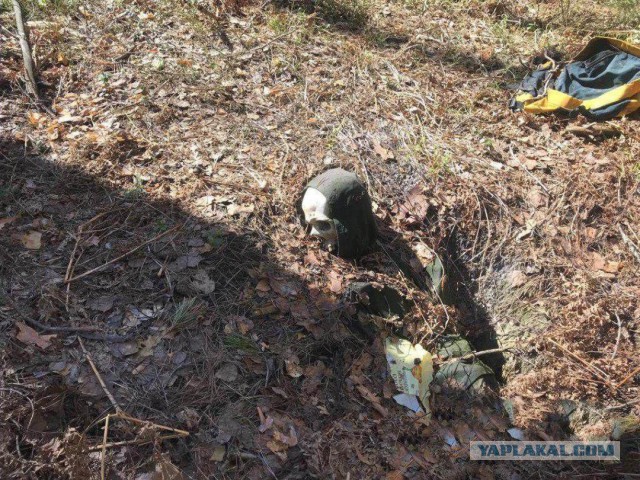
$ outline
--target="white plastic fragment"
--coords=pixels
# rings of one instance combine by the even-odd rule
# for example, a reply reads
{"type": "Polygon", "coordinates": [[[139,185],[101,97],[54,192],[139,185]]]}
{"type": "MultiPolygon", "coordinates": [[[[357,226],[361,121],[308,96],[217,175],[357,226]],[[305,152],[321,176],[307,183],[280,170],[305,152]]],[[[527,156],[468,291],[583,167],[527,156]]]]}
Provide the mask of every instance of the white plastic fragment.
{"type": "Polygon", "coordinates": [[[395,395],[394,400],[398,403],[416,412],[421,411],[416,409],[421,402],[426,414],[430,416],[429,401],[429,386],[433,378],[433,362],[431,354],[419,345],[412,345],[409,341],[388,336],[385,341],[385,351],[390,373],[398,390],[405,395],[395,395]]]}
{"type": "Polygon", "coordinates": [[[511,428],[507,430],[507,431],[512,438],[520,441],[524,440],[524,432],[521,430],[517,428],[511,428]]]}
{"type": "Polygon", "coordinates": [[[420,412],[424,412],[418,400],[418,397],[414,395],[408,395],[404,393],[399,393],[401,394],[394,395],[393,398],[397,403],[411,410],[416,413],[420,412]]]}

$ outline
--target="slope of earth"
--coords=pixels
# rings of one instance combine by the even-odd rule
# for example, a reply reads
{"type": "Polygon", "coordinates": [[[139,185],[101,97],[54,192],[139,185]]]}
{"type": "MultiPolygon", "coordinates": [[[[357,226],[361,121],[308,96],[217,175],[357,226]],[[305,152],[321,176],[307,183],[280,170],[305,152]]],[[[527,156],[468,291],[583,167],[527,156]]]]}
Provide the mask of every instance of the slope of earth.
{"type": "Polygon", "coordinates": [[[2,2],[0,40],[0,322],[2,373],[0,389],[0,471],[3,478],[112,478],[133,479],[206,478],[439,478],[622,477],[638,471],[640,280],[640,147],[637,117],[593,125],[582,118],[540,117],[508,112],[509,85],[520,81],[531,58],[553,51],[567,60],[596,32],[640,42],[634,2],[405,1],[395,2],[344,0],[216,7],[206,2],[61,2],[27,2],[31,38],[40,76],[44,110],[24,93],[20,47],[14,35],[10,2],[2,2]],[[418,302],[402,333],[429,349],[444,332],[469,336],[477,350],[498,347],[499,390],[479,397],[460,391],[433,391],[431,421],[396,404],[382,345],[385,333],[361,325],[342,294],[353,280],[391,284],[418,302]],[[295,203],[309,178],[333,165],[353,170],[367,183],[381,227],[383,247],[355,263],[331,256],[304,232],[295,203]],[[509,439],[511,429],[528,439],[625,438],[623,461],[617,464],[470,462],[469,441],[509,439]],[[458,294],[451,305],[431,304],[414,281],[436,255],[445,259],[458,294]],[[137,420],[115,419],[107,430],[101,420],[117,408],[137,420]]]}

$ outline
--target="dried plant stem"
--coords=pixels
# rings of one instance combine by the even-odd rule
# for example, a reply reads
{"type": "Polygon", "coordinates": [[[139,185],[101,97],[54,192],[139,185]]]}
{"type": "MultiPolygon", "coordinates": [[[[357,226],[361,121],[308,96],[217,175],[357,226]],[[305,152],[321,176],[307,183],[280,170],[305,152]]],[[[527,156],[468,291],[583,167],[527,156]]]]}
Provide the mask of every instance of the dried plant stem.
{"type": "Polygon", "coordinates": [[[106,454],[108,434],[111,414],[108,414],[105,419],[104,431],[103,436],[103,442],[101,448],[101,480],[105,480],[106,460],[106,454]]]}
{"type": "Polygon", "coordinates": [[[101,270],[112,264],[125,258],[138,250],[151,243],[167,235],[176,231],[182,227],[182,225],[177,225],[171,229],[164,232],[148,240],[134,248],[123,254],[101,265],[79,275],[66,279],[64,283],[69,283],[92,274],[101,270]]]}
{"type": "MultiPolygon", "coordinates": [[[[128,440],[116,442],[110,442],[90,447],[84,451],[86,453],[91,452],[100,451],[104,448],[108,449],[113,448],[130,445],[144,445],[153,442],[157,440],[168,440],[186,436],[180,433],[176,433],[157,437],[153,439],[135,440],[128,440]]],[[[115,416],[111,414],[109,415],[112,419],[115,416]]]]}
{"type": "Polygon", "coordinates": [[[105,215],[108,212],[102,212],[79,226],[77,230],[76,239],[74,246],[66,271],[64,279],[65,283],[73,274],[75,255],[77,250],[84,231],[84,228],[105,215]]]}
{"type": "Polygon", "coordinates": [[[618,389],[628,382],[631,378],[633,378],[636,374],[640,373],[640,366],[635,369],[620,382],[616,385],[616,389],[618,389]]]}
{"type": "Polygon", "coordinates": [[[39,93],[36,81],[35,68],[29,42],[22,15],[22,9],[19,0],[12,0],[19,41],[21,47],[23,59],[27,80],[27,87],[29,91],[35,98],[37,101],[39,98],[39,93]]]}
{"type": "Polygon", "coordinates": [[[590,372],[598,377],[602,380],[609,386],[612,386],[610,381],[608,377],[605,372],[587,362],[577,355],[569,350],[565,347],[551,339],[548,339],[549,342],[563,351],[578,361],[586,367],[590,372]]]}
{"type": "Polygon", "coordinates": [[[487,355],[499,353],[509,352],[513,349],[506,347],[502,348],[499,348],[486,350],[477,352],[473,352],[465,355],[461,357],[454,357],[442,363],[444,364],[451,363],[457,361],[461,361],[473,359],[477,357],[487,355]]]}
{"type": "Polygon", "coordinates": [[[90,447],[86,452],[96,451],[101,450],[101,480],[105,480],[106,466],[106,449],[130,444],[140,444],[149,443],[149,439],[107,443],[111,419],[118,419],[159,430],[171,432],[171,434],[157,437],[150,441],[163,440],[188,436],[189,432],[143,420],[127,415],[120,406],[108,388],[85,346],[81,339],[78,338],[79,343],[91,368],[105,393],[109,399],[116,412],[115,414],[107,414],[104,420],[104,430],[102,444],[96,447],[90,447]]]}
{"type": "Polygon", "coordinates": [[[86,349],[82,340],[83,339],[78,338],[79,343],[85,355],[85,356],[93,371],[103,390],[109,399],[111,403],[115,409],[118,414],[123,411],[107,387],[103,379],[91,357],[89,353],[86,349]]]}
{"type": "Polygon", "coordinates": [[[616,318],[616,322],[618,327],[618,331],[614,350],[611,356],[611,360],[615,359],[615,358],[617,354],[620,342],[622,331],[622,323],[620,318],[617,312],[614,313],[614,314],[616,318]]]}
{"type": "Polygon", "coordinates": [[[621,226],[622,225],[618,225],[618,229],[621,235],[623,241],[629,248],[632,254],[639,263],[640,261],[640,249],[626,234],[623,230],[621,226]]]}

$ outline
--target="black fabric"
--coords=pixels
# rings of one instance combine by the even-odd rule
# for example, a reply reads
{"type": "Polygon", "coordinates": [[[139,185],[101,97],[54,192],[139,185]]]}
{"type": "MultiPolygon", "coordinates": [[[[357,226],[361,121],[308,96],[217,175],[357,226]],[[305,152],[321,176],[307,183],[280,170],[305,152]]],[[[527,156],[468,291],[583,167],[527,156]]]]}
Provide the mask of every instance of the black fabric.
{"type": "Polygon", "coordinates": [[[528,93],[535,97],[541,96],[544,92],[545,83],[552,72],[549,68],[543,68],[545,69],[536,70],[528,74],[514,89],[519,91],[522,93],[528,93]]]}
{"type": "Polygon", "coordinates": [[[624,100],[619,102],[602,107],[603,108],[589,110],[583,107],[579,107],[578,111],[586,117],[591,120],[598,121],[603,121],[611,119],[617,117],[619,113],[623,111],[630,102],[630,100],[624,100]]]}
{"type": "Polygon", "coordinates": [[[342,169],[337,168],[328,170],[311,180],[306,188],[313,188],[321,192],[327,200],[327,216],[333,220],[338,234],[337,253],[340,257],[351,258],[356,258],[368,252],[375,243],[377,235],[377,230],[370,198],[365,187],[355,174],[342,169]]]}
{"type": "Polygon", "coordinates": [[[570,63],[566,65],[556,80],[553,88],[557,90],[582,100],[588,100],[599,96],[609,91],[640,78],[640,58],[625,52],[609,49],[597,52],[597,53],[585,60],[570,63]]]}

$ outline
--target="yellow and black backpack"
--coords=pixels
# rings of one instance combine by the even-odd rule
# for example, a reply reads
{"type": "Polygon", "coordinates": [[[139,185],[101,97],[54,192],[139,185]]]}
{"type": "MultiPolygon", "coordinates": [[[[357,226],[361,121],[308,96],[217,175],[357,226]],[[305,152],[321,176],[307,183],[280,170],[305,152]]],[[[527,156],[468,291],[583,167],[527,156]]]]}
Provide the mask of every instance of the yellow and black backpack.
{"type": "Polygon", "coordinates": [[[580,113],[593,120],[604,120],[628,115],[640,110],[640,47],[615,39],[603,37],[597,37],[592,39],[580,53],[570,62],[560,66],[550,58],[536,70],[527,75],[517,87],[518,92],[509,105],[512,110],[536,113],[558,112],[573,115],[580,113]]]}

